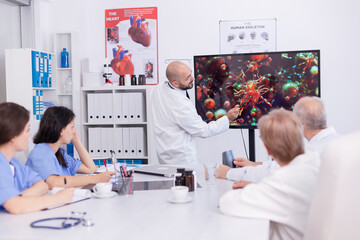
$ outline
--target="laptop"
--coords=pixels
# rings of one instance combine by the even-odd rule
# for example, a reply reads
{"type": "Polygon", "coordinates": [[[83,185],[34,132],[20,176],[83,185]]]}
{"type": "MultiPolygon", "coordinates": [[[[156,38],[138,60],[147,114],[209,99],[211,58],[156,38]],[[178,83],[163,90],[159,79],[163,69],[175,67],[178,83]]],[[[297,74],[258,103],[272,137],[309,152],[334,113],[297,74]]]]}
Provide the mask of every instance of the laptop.
{"type": "Polygon", "coordinates": [[[134,169],[134,172],[137,173],[153,175],[158,176],[169,177],[173,177],[174,175],[177,171],[177,167],[170,166],[164,165],[147,165],[149,166],[144,166],[134,169]]]}

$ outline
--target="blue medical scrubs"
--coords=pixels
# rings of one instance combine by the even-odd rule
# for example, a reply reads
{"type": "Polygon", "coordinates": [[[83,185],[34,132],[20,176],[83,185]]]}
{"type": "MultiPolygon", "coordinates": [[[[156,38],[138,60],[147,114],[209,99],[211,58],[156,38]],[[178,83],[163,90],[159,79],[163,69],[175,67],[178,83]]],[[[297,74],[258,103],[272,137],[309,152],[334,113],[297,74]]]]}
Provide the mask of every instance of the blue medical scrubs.
{"type": "Polygon", "coordinates": [[[17,159],[13,158],[10,160],[10,164],[14,166],[14,175],[13,175],[8,161],[0,151],[0,204],[3,209],[2,204],[9,199],[16,196],[22,196],[21,192],[26,189],[31,187],[34,184],[43,179],[39,176],[36,172],[32,171],[29,167],[22,165],[17,159]]]}
{"type": "Polygon", "coordinates": [[[46,180],[49,176],[53,175],[60,176],[74,176],[77,172],[82,162],[78,159],[76,159],[68,155],[64,150],[60,148],[61,153],[63,156],[67,165],[67,167],[60,165],[57,159],[55,154],[49,144],[43,143],[38,143],[31,152],[27,160],[26,165],[39,174],[43,180],[46,180]]]}

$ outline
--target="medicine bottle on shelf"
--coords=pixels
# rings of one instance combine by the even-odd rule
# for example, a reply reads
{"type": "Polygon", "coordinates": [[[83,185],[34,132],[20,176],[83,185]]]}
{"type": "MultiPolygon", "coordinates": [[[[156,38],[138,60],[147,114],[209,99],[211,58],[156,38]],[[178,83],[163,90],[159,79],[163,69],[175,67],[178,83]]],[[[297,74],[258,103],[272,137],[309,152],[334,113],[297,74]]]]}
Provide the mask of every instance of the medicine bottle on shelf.
{"type": "Polygon", "coordinates": [[[69,54],[66,50],[66,48],[63,48],[63,51],[61,53],[61,68],[69,68],[69,54]]]}

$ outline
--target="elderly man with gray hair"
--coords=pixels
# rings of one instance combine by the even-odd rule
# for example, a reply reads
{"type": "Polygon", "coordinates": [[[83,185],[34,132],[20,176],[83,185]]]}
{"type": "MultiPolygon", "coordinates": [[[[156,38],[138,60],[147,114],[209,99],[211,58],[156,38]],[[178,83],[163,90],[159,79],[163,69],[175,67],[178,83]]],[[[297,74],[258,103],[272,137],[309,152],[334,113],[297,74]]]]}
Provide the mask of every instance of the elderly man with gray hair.
{"type": "MultiPolygon", "coordinates": [[[[300,99],[294,106],[293,112],[303,125],[303,128],[305,140],[305,151],[307,152],[312,151],[321,154],[324,147],[338,136],[338,135],[333,127],[327,127],[326,114],[324,103],[320,98],[313,96],[307,96],[300,99]]],[[[278,164],[274,161],[258,162],[252,162],[243,158],[238,158],[234,160],[234,164],[237,165],[237,168],[231,168],[222,164],[217,170],[216,175],[219,178],[225,178],[231,180],[245,180],[234,183],[234,188],[242,188],[250,182],[259,182],[264,177],[269,175],[273,171],[280,168],[278,164]]]]}
{"type": "Polygon", "coordinates": [[[323,101],[320,98],[312,96],[307,96],[302,98],[294,105],[294,109],[293,111],[300,120],[304,127],[304,135],[307,140],[305,147],[306,151],[313,151],[317,152],[321,154],[325,146],[337,137],[338,135],[333,127],[327,127],[327,118],[323,101]]]}

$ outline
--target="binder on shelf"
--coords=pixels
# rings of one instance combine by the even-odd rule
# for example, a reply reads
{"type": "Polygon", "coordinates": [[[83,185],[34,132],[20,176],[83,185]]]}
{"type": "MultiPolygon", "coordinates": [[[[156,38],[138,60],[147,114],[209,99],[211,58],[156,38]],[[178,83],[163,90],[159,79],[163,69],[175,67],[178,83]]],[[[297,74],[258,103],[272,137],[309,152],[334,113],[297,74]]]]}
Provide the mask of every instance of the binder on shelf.
{"type": "Polygon", "coordinates": [[[101,99],[100,101],[101,94],[95,94],[93,95],[94,97],[94,123],[101,123],[101,107],[100,103],[101,99]]]}
{"type": "Polygon", "coordinates": [[[40,95],[39,100],[39,121],[42,117],[44,112],[43,102],[44,104],[43,97],[43,90],[39,90],[39,97],[40,95]]]}
{"type": "Polygon", "coordinates": [[[33,115],[35,119],[40,120],[43,114],[43,91],[41,90],[33,90],[33,115]]]}
{"type": "Polygon", "coordinates": [[[142,160],[135,160],[134,159],[133,164],[144,164],[144,161],[142,160]]]}
{"type": "Polygon", "coordinates": [[[136,157],[137,153],[137,148],[136,144],[137,136],[136,137],[137,133],[137,129],[136,131],[137,128],[129,128],[129,134],[130,132],[129,139],[129,151],[130,149],[129,153],[129,157],[136,157]]]}
{"type": "Polygon", "coordinates": [[[144,157],[145,155],[145,150],[144,145],[145,147],[144,136],[145,135],[144,133],[145,129],[141,127],[137,127],[139,128],[135,128],[136,134],[136,156],[139,157],[144,157]]]}
{"type": "Polygon", "coordinates": [[[96,158],[95,144],[95,140],[96,136],[95,133],[95,129],[93,128],[88,128],[88,149],[90,156],[94,158],[95,156],[96,158]]]}
{"type": "Polygon", "coordinates": [[[132,94],[134,94],[135,106],[134,110],[135,112],[135,122],[143,122],[145,121],[144,116],[144,102],[143,93],[141,92],[136,92],[132,94]]]}
{"type": "Polygon", "coordinates": [[[123,128],[123,157],[129,157],[130,155],[130,129],[128,128],[123,128]]]}
{"type": "Polygon", "coordinates": [[[102,155],[102,151],[101,153],[102,148],[101,139],[101,128],[94,128],[95,130],[95,137],[96,135],[95,141],[95,145],[96,157],[101,157],[102,155]]]}
{"type": "Polygon", "coordinates": [[[51,88],[52,88],[52,54],[49,54],[48,57],[48,87],[51,88]]]}
{"type": "Polygon", "coordinates": [[[88,119],[88,123],[94,123],[95,121],[94,104],[94,94],[87,94],[87,107],[88,119]]]}
{"type": "Polygon", "coordinates": [[[110,152],[108,152],[108,133],[107,128],[101,128],[100,133],[101,131],[101,157],[107,158],[110,157],[110,152]]]}
{"type": "Polygon", "coordinates": [[[98,94],[99,99],[100,103],[100,123],[107,123],[107,117],[106,119],[107,113],[107,106],[106,108],[107,100],[107,94],[98,94]]]}
{"type": "Polygon", "coordinates": [[[44,85],[43,81],[44,79],[44,56],[41,52],[40,54],[40,63],[39,67],[40,73],[40,82],[39,87],[43,87],[44,85]]]}
{"type": "Polygon", "coordinates": [[[110,158],[111,155],[111,151],[115,151],[114,144],[114,128],[107,128],[107,150],[109,151],[107,151],[109,155],[110,158]]]}
{"type": "Polygon", "coordinates": [[[33,90],[33,102],[32,100],[33,105],[32,103],[33,109],[32,107],[33,111],[32,112],[33,116],[36,116],[36,110],[37,96],[37,91],[39,90],[33,90]]]}
{"type": "Polygon", "coordinates": [[[114,139],[114,145],[116,158],[120,158],[123,157],[123,128],[115,128],[114,139]]]}
{"type": "Polygon", "coordinates": [[[123,120],[120,122],[129,122],[129,93],[121,93],[122,99],[122,106],[123,120]]]}
{"type": "Polygon", "coordinates": [[[130,92],[132,93],[127,93],[128,95],[128,122],[133,123],[135,122],[136,110],[136,93],[130,92]]]}
{"type": "Polygon", "coordinates": [[[117,123],[121,122],[123,119],[122,102],[122,95],[119,93],[115,93],[114,98],[114,121],[117,123]]]}
{"type": "Polygon", "coordinates": [[[32,62],[32,86],[35,87],[40,87],[40,55],[38,51],[33,51],[31,52],[32,62]]]}
{"type": "Polygon", "coordinates": [[[46,53],[41,52],[40,55],[42,63],[42,66],[43,72],[42,76],[40,80],[41,84],[41,87],[48,87],[48,54],[46,53]]]}
{"type": "Polygon", "coordinates": [[[112,94],[110,93],[107,93],[103,94],[98,94],[100,99],[100,122],[103,123],[112,123],[112,94]]]}
{"type": "Polygon", "coordinates": [[[110,93],[109,92],[106,96],[107,100],[106,101],[106,118],[109,123],[113,123],[113,95],[110,93]]]}

